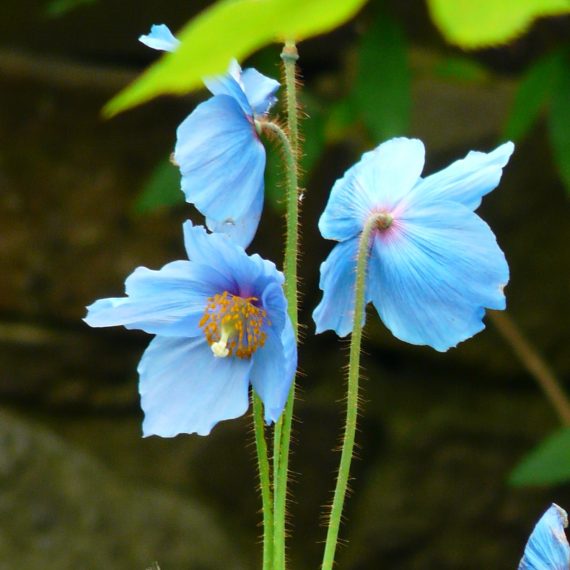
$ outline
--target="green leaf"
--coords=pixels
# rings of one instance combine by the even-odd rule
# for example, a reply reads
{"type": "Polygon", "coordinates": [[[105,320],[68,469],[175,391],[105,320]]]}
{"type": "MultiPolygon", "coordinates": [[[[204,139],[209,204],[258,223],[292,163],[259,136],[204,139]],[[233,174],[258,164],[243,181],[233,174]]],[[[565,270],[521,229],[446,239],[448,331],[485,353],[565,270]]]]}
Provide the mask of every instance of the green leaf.
{"type": "Polygon", "coordinates": [[[47,5],[45,9],[46,14],[51,17],[58,17],[63,16],[68,13],[84,5],[94,4],[97,0],[51,0],[47,5]]]}
{"type": "Polygon", "coordinates": [[[552,96],[549,118],[549,130],[551,143],[556,163],[561,177],[570,195],[570,64],[567,58],[564,65],[560,66],[558,76],[552,96]]]}
{"type": "Polygon", "coordinates": [[[530,129],[549,99],[564,59],[559,51],[548,55],[538,60],[528,69],[519,86],[511,109],[507,121],[504,133],[505,139],[517,141],[523,138],[530,129]]]}
{"type": "Polygon", "coordinates": [[[366,0],[261,0],[222,0],[203,12],[184,27],[177,36],[182,42],[175,52],[166,54],[136,81],[108,103],[104,110],[107,115],[112,115],[166,93],[180,94],[202,87],[202,78],[225,72],[231,59],[235,57],[240,61],[265,45],[290,39],[301,40],[333,29],[353,16],[366,0]]]}
{"type": "Polygon", "coordinates": [[[480,83],[489,79],[489,73],[485,67],[474,60],[466,57],[456,56],[451,56],[438,61],[435,66],[434,71],[437,76],[448,79],[464,82],[469,82],[480,83]]]}
{"type": "Polygon", "coordinates": [[[180,204],[184,202],[184,196],[180,186],[180,175],[177,168],[167,159],[160,162],[155,168],[143,188],[133,207],[135,213],[140,214],[149,212],[163,207],[167,207],[180,204]]]}
{"type": "Polygon", "coordinates": [[[509,482],[513,485],[517,486],[540,485],[552,485],[562,483],[570,480],[570,428],[566,427],[556,432],[547,438],[525,457],[510,475],[509,482]]]}
{"type": "Polygon", "coordinates": [[[333,103],[328,107],[327,119],[324,128],[324,135],[327,143],[334,144],[339,142],[346,138],[350,130],[358,119],[353,98],[349,97],[333,103]]]}
{"type": "Polygon", "coordinates": [[[472,49],[507,43],[523,33],[536,18],[570,13],[570,0],[427,0],[432,18],[447,40],[464,48],[472,49]]]}
{"type": "Polygon", "coordinates": [[[403,33],[399,25],[385,14],[380,14],[375,20],[362,39],[359,48],[358,70],[354,90],[354,100],[357,110],[375,139],[381,140],[406,133],[409,126],[411,106],[411,79],[407,53],[407,44],[403,33]]]}

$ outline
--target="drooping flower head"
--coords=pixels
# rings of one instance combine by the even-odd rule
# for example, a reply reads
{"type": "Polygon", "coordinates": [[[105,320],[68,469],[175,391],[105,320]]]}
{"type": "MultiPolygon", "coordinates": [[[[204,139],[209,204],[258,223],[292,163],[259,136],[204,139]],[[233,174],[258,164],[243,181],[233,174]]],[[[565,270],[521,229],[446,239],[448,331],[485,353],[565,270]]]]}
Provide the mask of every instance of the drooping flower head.
{"type": "MultiPolygon", "coordinates": [[[[255,235],[263,207],[266,152],[257,132],[255,122],[266,115],[277,100],[275,95],[280,85],[277,81],[267,77],[252,68],[242,70],[237,61],[232,61],[228,73],[224,76],[207,78],[203,81],[214,96],[202,103],[182,122],[177,131],[177,139],[174,156],[182,175],[182,189],[188,202],[194,204],[201,213],[206,216],[206,225],[213,231],[226,233],[242,246],[247,247],[255,235]]],[[[142,43],[155,49],[173,52],[180,44],[165,25],[154,25],[150,34],[139,38],[142,43]]]]}
{"type": "Polygon", "coordinates": [[[187,221],[184,225],[184,241],[189,260],[174,261],[155,271],[140,266],[125,280],[126,297],[99,300],[90,306],[85,321],[92,327],[123,326],[156,335],[142,357],[139,366],[141,404],[144,411],[143,434],[171,437],[184,432],[207,435],[217,422],[242,416],[248,408],[249,383],[264,402],[266,422],[276,422],[284,407],[297,363],[296,345],[282,287],[283,276],[272,263],[256,255],[248,256],[242,248],[224,234],[211,234],[187,221]]]}
{"type": "Polygon", "coordinates": [[[537,523],[526,545],[523,557],[520,562],[518,570],[568,570],[570,566],[570,547],[564,530],[568,525],[568,518],[565,510],[553,503],[537,523]]]}
{"type": "Polygon", "coordinates": [[[413,344],[430,346],[442,352],[482,330],[485,308],[505,309],[504,289],[509,277],[508,265],[489,227],[474,211],[479,205],[482,197],[498,185],[502,171],[514,149],[513,143],[505,143],[490,153],[472,152],[443,170],[425,178],[421,177],[424,161],[424,145],[417,139],[395,138],[367,153],[335,183],[325,210],[319,221],[319,229],[324,238],[339,241],[321,267],[320,287],[324,296],[313,314],[318,333],[329,329],[344,337],[351,331],[354,311],[355,268],[359,239],[366,223],[374,218],[376,226],[372,233],[367,270],[366,302],[372,301],[382,320],[397,338],[413,344]]]}

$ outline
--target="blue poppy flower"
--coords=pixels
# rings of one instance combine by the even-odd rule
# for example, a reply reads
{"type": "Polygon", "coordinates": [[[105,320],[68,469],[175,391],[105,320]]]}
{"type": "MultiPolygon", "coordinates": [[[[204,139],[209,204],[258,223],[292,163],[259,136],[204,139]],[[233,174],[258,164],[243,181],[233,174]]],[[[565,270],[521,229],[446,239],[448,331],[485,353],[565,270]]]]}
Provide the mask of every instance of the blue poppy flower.
{"type": "Polygon", "coordinates": [[[140,266],[125,280],[126,297],[102,299],[89,306],[85,321],[92,327],[123,326],[156,335],[142,357],[139,366],[141,404],[144,411],[143,434],[171,437],[181,433],[208,434],[217,422],[242,416],[248,408],[248,390],[250,382],[264,404],[266,423],[277,421],[285,405],[297,363],[296,345],[282,287],[283,276],[272,263],[256,255],[248,256],[243,249],[223,234],[211,234],[187,221],[184,225],[184,239],[189,261],[174,261],[155,271],[140,266]]]}
{"type": "Polygon", "coordinates": [[[345,337],[352,329],[354,306],[355,267],[359,238],[364,226],[371,216],[383,215],[372,235],[367,271],[366,302],[372,301],[382,320],[397,338],[413,344],[431,346],[439,351],[444,351],[482,330],[485,308],[505,309],[504,289],[509,277],[508,266],[491,230],[474,212],[484,196],[498,185],[502,171],[514,149],[514,144],[507,142],[490,153],[472,152],[443,170],[424,178],[420,177],[424,163],[424,145],[417,139],[395,138],[367,153],[335,183],[325,210],[319,221],[319,229],[324,238],[339,241],[321,267],[320,287],[324,297],[313,313],[318,333],[330,329],[345,337]]]}
{"type": "Polygon", "coordinates": [[[520,562],[518,570],[568,570],[570,566],[570,547],[564,530],[568,525],[568,518],[565,510],[553,503],[537,523],[526,545],[523,557],[520,562]]]}
{"type": "MultiPolygon", "coordinates": [[[[206,225],[213,231],[226,233],[242,246],[247,247],[254,237],[262,213],[264,194],[264,173],[266,161],[266,152],[257,132],[256,121],[263,119],[277,100],[275,95],[280,86],[278,82],[261,74],[253,68],[242,70],[235,59],[230,65],[229,72],[225,76],[206,78],[203,82],[214,96],[197,106],[178,128],[174,157],[182,175],[182,189],[188,202],[193,204],[206,218],[206,225]]],[[[174,51],[178,46],[179,42],[165,25],[154,25],[150,34],[139,38],[145,45],[155,49],[174,51]]]]}

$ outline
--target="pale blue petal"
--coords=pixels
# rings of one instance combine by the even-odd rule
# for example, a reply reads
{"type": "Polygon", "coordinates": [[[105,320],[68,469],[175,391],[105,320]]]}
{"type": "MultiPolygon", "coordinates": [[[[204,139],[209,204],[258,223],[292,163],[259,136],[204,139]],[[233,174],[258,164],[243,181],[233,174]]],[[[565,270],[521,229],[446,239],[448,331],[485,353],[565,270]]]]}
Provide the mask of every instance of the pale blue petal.
{"type": "Polygon", "coordinates": [[[198,323],[205,310],[208,298],[226,287],[229,281],[208,266],[193,264],[187,261],[175,261],[156,271],[141,267],[137,268],[125,282],[127,297],[102,299],[97,301],[87,308],[88,313],[84,321],[92,327],[102,327],[123,325],[128,329],[140,329],[151,334],[192,337],[201,334],[198,323]]]}
{"type": "Polygon", "coordinates": [[[337,180],[332,189],[328,203],[319,221],[319,230],[324,238],[340,241],[348,239],[360,233],[366,220],[372,212],[386,210],[392,211],[405,198],[419,178],[424,164],[425,149],[422,142],[416,139],[394,138],[380,145],[374,150],[364,154],[359,162],[347,171],[342,179],[337,180]]]}
{"type": "Polygon", "coordinates": [[[288,318],[283,332],[279,334],[273,328],[269,329],[265,345],[256,351],[253,357],[253,364],[250,377],[252,385],[264,404],[264,415],[266,423],[272,423],[278,420],[285,406],[294,376],[297,362],[297,350],[291,323],[288,318]]]}
{"type": "Polygon", "coordinates": [[[255,114],[260,115],[266,114],[277,101],[276,93],[280,87],[279,82],[262,74],[253,68],[248,68],[242,72],[241,79],[246,96],[255,114]]]}
{"type": "MultiPolygon", "coordinates": [[[[320,287],[323,292],[323,298],[313,313],[317,334],[327,330],[334,330],[339,336],[343,337],[350,333],[353,325],[356,264],[358,245],[357,237],[336,245],[327,258],[320,266],[320,287]]],[[[362,323],[364,326],[365,314],[362,315],[362,323]]]]}
{"type": "Polygon", "coordinates": [[[248,256],[243,248],[223,234],[210,234],[201,226],[193,226],[191,222],[184,222],[184,239],[186,250],[190,259],[198,263],[207,264],[225,278],[229,284],[225,290],[233,294],[248,297],[254,296],[261,297],[264,289],[269,283],[274,283],[280,286],[283,282],[283,274],[277,270],[273,262],[265,260],[256,254],[248,256]]]}
{"type": "Polygon", "coordinates": [[[536,525],[527,543],[522,559],[517,570],[568,570],[570,566],[570,547],[564,531],[568,524],[567,513],[557,505],[552,504],[536,525]]]}
{"type": "Polygon", "coordinates": [[[152,26],[150,34],[146,35],[142,35],[138,38],[140,42],[153,49],[170,52],[175,51],[181,42],[175,37],[167,26],[163,24],[152,26]]]}
{"type": "Polygon", "coordinates": [[[483,320],[484,308],[505,309],[504,289],[509,276],[506,260],[487,224],[464,205],[454,202],[437,201],[432,203],[414,204],[387,232],[376,235],[369,264],[369,293],[383,321],[396,337],[411,344],[428,345],[439,351],[444,351],[469,338],[484,328],[483,320]]]}
{"type": "Polygon", "coordinates": [[[248,379],[251,367],[251,359],[227,358],[215,358],[203,336],[195,339],[169,338],[157,336],[146,350],[139,365],[141,405],[145,414],[143,429],[143,436],[157,435],[163,437],[173,437],[182,433],[207,435],[218,422],[239,417],[248,410],[248,379]]]}
{"type": "Polygon", "coordinates": [[[423,198],[440,199],[459,201],[467,207],[474,210],[480,205],[482,197],[496,188],[500,181],[503,167],[508,163],[510,157],[514,150],[514,145],[511,141],[500,146],[490,153],[472,151],[463,159],[456,161],[446,168],[419,181],[412,192],[423,198]]]}
{"type": "Polygon", "coordinates": [[[266,156],[264,147],[257,135],[253,125],[243,112],[235,99],[225,95],[218,95],[199,105],[194,111],[178,128],[175,152],[175,159],[180,168],[182,176],[182,188],[188,202],[195,204],[199,211],[207,217],[214,220],[237,219],[248,213],[259,193],[263,193],[266,156]]]}
{"type": "Polygon", "coordinates": [[[285,298],[281,284],[277,281],[273,279],[269,279],[265,278],[266,283],[263,283],[263,292],[261,298],[261,304],[267,312],[269,321],[271,322],[271,328],[280,335],[285,325],[287,318],[287,302],[285,298]]]}
{"type": "Polygon", "coordinates": [[[223,233],[245,249],[252,242],[257,230],[263,209],[264,192],[259,192],[249,210],[241,218],[229,218],[222,221],[217,221],[207,218],[206,223],[207,227],[213,232],[223,233]]]}
{"type": "Polygon", "coordinates": [[[253,117],[253,110],[244,90],[241,77],[242,73],[239,64],[236,60],[232,60],[227,74],[205,78],[204,82],[209,91],[214,95],[226,95],[231,97],[237,101],[244,113],[250,117],[253,117]]]}

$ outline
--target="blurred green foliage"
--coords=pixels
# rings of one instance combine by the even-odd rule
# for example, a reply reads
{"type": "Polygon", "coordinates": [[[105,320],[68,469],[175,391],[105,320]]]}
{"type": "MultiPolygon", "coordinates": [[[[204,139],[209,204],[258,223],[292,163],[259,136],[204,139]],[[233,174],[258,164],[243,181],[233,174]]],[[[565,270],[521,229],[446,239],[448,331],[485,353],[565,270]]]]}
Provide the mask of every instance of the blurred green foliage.
{"type": "Polygon", "coordinates": [[[380,12],[361,39],[358,49],[358,70],[354,87],[354,101],[357,112],[362,118],[374,140],[378,141],[408,133],[411,109],[411,74],[408,61],[408,45],[403,31],[398,23],[386,14],[380,12]]]}
{"type": "Polygon", "coordinates": [[[181,44],[176,51],[163,57],[136,81],[120,93],[106,105],[105,112],[110,116],[166,93],[185,93],[201,87],[203,78],[224,72],[232,58],[242,60],[265,45],[290,38],[300,40],[334,29],[353,16],[367,0],[346,0],[331,2],[324,0],[221,0],[189,22],[178,34],[181,44]]]}
{"type": "Polygon", "coordinates": [[[449,79],[464,82],[469,82],[480,83],[489,80],[491,76],[489,72],[484,66],[473,59],[468,57],[455,55],[440,59],[435,65],[433,70],[435,75],[444,79],[449,79]]]}
{"type": "Polygon", "coordinates": [[[164,159],[156,165],[133,206],[134,213],[139,214],[143,214],[160,208],[172,206],[180,204],[184,202],[184,195],[180,187],[180,175],[177,167],[168,159],[164,159]]]}
{"type": "Polygon", "coordinates": [[[570,61],[567,53],[562,63],[564,64],[559,67],[553,91],[548,123],[551,143],[554,155],[560,175],[566,187],[567,192],[570,194],[570,61]]]}
{"type": "Polygon", "coordinates": [[[548,103],[563,61],[561,53],[557,52],[538,59],[532,64],[521,79],[514,102],[508,117],[504,134],[505,138],[518,141],[527,134],[542,110],[548,103]]]}
{"type": "Polygon", "coordinates": [[[521,462],[512,472],[510,478],[510,484],[517,486],[540,485],[552,485],[569,481],[570,477],[570,428],[566,427],[554,433],[540,444],[527,456],[521,462]]]}
{"type": "Polygon", "coordinates": [[[51,17],[58,17],[63,16],[72,11],[85,5],[89,5],[93,4],[98,0],[52,0],[46,5],[45,10],[46,14],[51,17]]]}
{"type": "Polygon", "coordinates": [[[505,44],[525,32],[535,18],[570,13],[570,0],[428,0],[431,16],[447,40],[464,48],[472,49],[505,44]]]}

